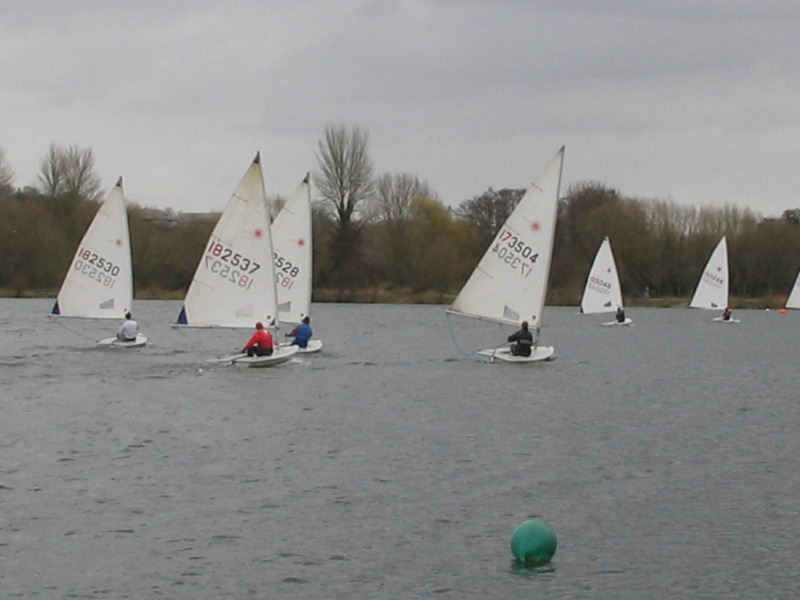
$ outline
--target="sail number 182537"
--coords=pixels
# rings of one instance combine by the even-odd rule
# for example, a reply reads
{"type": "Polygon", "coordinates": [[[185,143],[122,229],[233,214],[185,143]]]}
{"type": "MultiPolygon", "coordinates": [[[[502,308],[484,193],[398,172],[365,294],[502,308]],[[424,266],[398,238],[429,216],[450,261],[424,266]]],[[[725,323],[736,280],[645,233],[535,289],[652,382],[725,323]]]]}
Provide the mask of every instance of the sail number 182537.
{"type": "Polygon", "coordinates": [[[240,287],[249,289],[254,281],[253,274],[260,268],[260,264],[239,253],[234,252],[231,248],[213,239],[205,251],[203,264],[210,272],[240,287]]]}

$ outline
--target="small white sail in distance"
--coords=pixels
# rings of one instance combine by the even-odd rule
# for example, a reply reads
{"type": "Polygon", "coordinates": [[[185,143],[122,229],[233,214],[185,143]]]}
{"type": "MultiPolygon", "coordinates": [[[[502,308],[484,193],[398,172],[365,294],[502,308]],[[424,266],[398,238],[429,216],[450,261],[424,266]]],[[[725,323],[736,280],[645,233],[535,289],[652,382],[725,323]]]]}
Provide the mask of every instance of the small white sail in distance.
{"type": "Polygon", "coordinates": [[[85,233],[71,262],[51,313],[55,316],[101,319],[120,319],[131,309],[133,294],[133,281],[131,251],[128,222],[121,176],[101,205],[85,233]]]}
{"type": "Polygon", "coordinates": [[[252,328],[258,320],[268,325],[277,317],[277,302],[271,236],[265,189],[259,155],[258,153],[233,193],[209,238],[188,291],[176,325],[200,327],[252,328]]]}
{"type": "Polygon", "coordinates": [[[501,323],[517,325],[525,319],[533,330],[541,325],[551,261],[564,152],[563,146],[555,155],[530,187],[499,231],[479,263],[451,306],[450,312],[501,323]]]}
{"type": "Polygon", "coordinates": [[[800,271],[795,280],[791,291],[787,299],[785,304],[785,308],[790,309],[800,309],[800,271]]]}
{"type": "Polygon", "coordinates": [[[723,236],[712,253],[705,267],[689,306],[695,308],[722,310],[728,306],[729,288],[728,259],[726,237],[723,236]]]}
{"type": "Polygon", "coordinates": [[[278,297],[278,314],[280,322],[293,323],[300,323],[304,317],[309,316],[312,293],[312,261],[313,257],[310,176],[307,175],[286,202],[273,222],[271,228],[274,251],[275,274],[278,297]]]}
{"type": "Polygon", "coordinates": [[[585,314],[615,312],[617,308],[624,307],[618,273],[609,239],[605,237],[599,248],[589,272],[581,304],[581,312],[585,314]]]}

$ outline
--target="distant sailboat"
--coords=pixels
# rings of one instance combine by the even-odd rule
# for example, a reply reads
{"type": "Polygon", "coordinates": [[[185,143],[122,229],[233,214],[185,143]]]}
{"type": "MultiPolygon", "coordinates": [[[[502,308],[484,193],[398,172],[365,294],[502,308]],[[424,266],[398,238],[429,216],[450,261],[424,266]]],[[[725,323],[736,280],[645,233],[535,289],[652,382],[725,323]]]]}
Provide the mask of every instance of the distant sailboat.
{"type": "MultiPolygon", "coordinates": [[[[729,279],[727,246],[726,237],[723,235],[711,255],[705,267],[689,306],[693,308],[700,308],[710,310],[724,310],[728,307],[729,295],[729,279]]],[[[726,323],[739,323],[738,319],[727,319],[718,316],[714,321],[726,323]]]]}
{"type": "Polygon", "coordinates": [[[538,345],[551,262],[564,152],[563,146],[537,178],[505,222],[447,313],[503,324],[519,326],[522,321],[527,321],[534,336],[534,346],[530,356],[515,356],[508,347],[490,348],[477,352],[481,355],[510,362],[532,362],[550,359],[554,353],[554,347],[538,345]]]}
{"type": "MultiPolygon", "coordinates": [[[[599,247],[588,275],[581,304],[581,312],[585,314],[608,313],[624,309],[620,282],[609,239],[606,237],[599,247]]],[[[621,321],[616,320],[602,323],[607,326],[624,325],[632,325],[632,320],[626,317],[621,321]]]]}
{"type": "Polygon", "coordinates": [[[800,309],[800,272],[799,272],[785,304],[785,308],[790,309],[800,309]]]}
{"type": "MultiPolygon", "coordinates": [[[[313,255],[310,177],[307,175],[286,202],[273,222],[271,228],[274,251],[274,261],[278,301],[278,313],[280,322],[296,325],[301,323],[306,316],[310,318],[313,270],[312,265],[313,255]]],[[[322,341],[311,338],[306,348],[299,348],[300,353],[317,352],[322,348],[322,341]]]]}
{"type": "MultiPolygon", "coordinates": [[[[129,229],[121,176],[117,183],[104,200],[84,235],[70,265],[51,312],[52,316],[92,319],[115,319],[121,321],[126,313],[132,310],[133,288],[133,275],[129,229]]],[[[122,341],[115,337],[102,340],[98,344],[128,347],[144,346],[148,339],[143,335],[138,333],[135,341],[122,341]]]]}
{"type": "MultiPolygon", "coordinates": [[[[187,293],[176,325],[191,327],[253,328],[256,322],[275,324],[277,317],[277,295],[268,210],[259,154],[258,153],[235,190],[210,236],[187,293]]],[[[256,366],[270,366],[288,360],[297,348],[279,348],[276,342],[274,354],[262,357],[247,357],[241,354],[229,357],[230,361],[256,366]]]]}

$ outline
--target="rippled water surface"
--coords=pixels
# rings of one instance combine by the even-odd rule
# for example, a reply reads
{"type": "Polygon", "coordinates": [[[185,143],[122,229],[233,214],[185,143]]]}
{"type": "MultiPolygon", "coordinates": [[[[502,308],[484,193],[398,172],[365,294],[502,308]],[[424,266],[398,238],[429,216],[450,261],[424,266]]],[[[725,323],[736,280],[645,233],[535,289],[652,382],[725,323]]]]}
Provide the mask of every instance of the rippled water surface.
{"type": "MultiPolygon", "coordinates": [[[[459,354],[441,306],[315,305],[313,324],[324,351],[272,369],[246,369],[207,362],[240,348],[249,331],[170,330],[179,302],[137,302],[135,314],[152,343],[143,350],[97,350],[92,342],[113,332],[118,324],[48,321],[49,300],[0,300],[0,591],[9,598],[323,598],[327,599],[474,598],[688,598],[787,599],[800,597],[800,400],[797,392],[800,313],[737,311],[741,325],[712,324],[708,313],[686,309],[629,309],[634,328],[600,328],[601,318],[577,315],[574,308],[547,308],[542,342],[556,346],[556,361],[526,366],[485,363],[459,354]],[[558,535],[558,550],[551,565],[537,569],[515,568],[508,546],[512,529],[529,517],[543,518],[558,535]]],[[[470,323],[453,320],[458,347],[479,340],[470,323]]]]}

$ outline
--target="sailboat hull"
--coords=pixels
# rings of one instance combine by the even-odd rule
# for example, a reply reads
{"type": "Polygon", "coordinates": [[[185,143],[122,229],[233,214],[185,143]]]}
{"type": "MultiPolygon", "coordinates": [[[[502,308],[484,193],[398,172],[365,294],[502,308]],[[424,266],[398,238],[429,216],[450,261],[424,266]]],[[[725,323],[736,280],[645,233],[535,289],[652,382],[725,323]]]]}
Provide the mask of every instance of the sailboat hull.
{"type": "Polygon", "coordinates": [[[526,363],[546,361],[553,359],[555,350],[552,346],[537,346],[530,356],[520,356],[512,354],[509,347],[482,350],[477,352],[479,355],[488,357],[492,360],[499,360],[512,363],[526,363]]]}
{"type": "Polygon", "coordinates": [[[102,339],[97,342],[98,346],[127,348],[144,347],[147,343],[147,337],[141,334],[137,334],[136,339],[132,341],[122,341],[115,337],[102,339]]]}
{"type": "Polygon", "coordinates": [[[715,322],[725,324],[736,324],[740,323],[740,319],[724,319],[721,317],[717,317],[712,320],[715,322]]]}
{"type": "MultiPolygon", "coordinates": [[[[305,354],[319,352],[323,346],[323,342],[320,340],[311,339],[308,343],[306,348],[301,348],[297,346],[299,354],[305,354]]],[[[281,343],[281,347],[288,347],[292,346],[291,342],[281,343]]]]}
{"type": "Polygon", "coordinates": [[[626,317],[624,321],[621,322],[617,321],[604,322],[600,325],[607,327],[622,326],[628,326],[633,325],[632,319],[626,317]]]}
{"type": "Polygon", "coordinates": [[[256,368],[261,368],[274,366],[288,361],[292,356],[296,354],[298,350],[297,346],[279,347],[271,356],[245,356],[241,358],[236,358],[232,361],[234,364],[256,368]]]}

